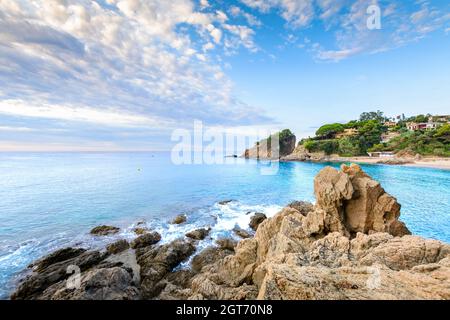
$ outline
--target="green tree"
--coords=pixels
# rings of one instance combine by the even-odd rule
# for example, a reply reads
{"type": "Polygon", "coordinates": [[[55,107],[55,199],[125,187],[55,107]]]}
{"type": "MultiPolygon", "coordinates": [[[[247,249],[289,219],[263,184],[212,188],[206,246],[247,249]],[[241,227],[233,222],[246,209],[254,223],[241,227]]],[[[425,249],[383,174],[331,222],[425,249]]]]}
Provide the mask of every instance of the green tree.
{"type": "Polygon", "coordinates": [[[384,122],[386,119],[386,117],[384,117],[384,113],[382,111],[378,110],[375,112],[363,112],[360,116],[360,121],[376,120],[376,121],[380,122],[384,122]]]}
{"type": "Polygon", "coordinates": [[[331,124],[327,124],[321,127],[316,131],[316,135],[321,137],[324,138],[331,138],[336,134],[344,131],[345,130],[345,126],[342,124],[338,123],[335,123],[331,124]]]}

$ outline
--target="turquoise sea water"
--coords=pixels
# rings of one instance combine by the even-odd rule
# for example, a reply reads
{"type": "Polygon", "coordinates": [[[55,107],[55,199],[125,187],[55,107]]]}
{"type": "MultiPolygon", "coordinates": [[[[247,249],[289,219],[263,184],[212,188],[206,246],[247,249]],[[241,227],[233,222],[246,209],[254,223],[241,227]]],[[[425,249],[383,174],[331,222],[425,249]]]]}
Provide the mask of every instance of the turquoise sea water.
{"type": "MultiPolygon", "coordinates": [[[[266,164],[244,159],[227,159],[232,164],[220,165],[172,165],[169,153],[2,153],[0,157],[0,298],[7,298],[18,275],[31,261],[57,248],[67,245],[78,245],[88,247],[99,247],[119,237],[132,238],[131,228],[139,221],[145,220],[149,228],[154,228],[163,234],[163,241],[169,241],[192,229],[208,225],[212,226],[212,238],[230,234],[230,230],[237,224],[244,228],[248,226],[249,211],[263,212],[270,216],[274,214],[283,206],[294,200],[313,200],[313,178],[326,164],[302,163],[281,163],[277,175],[261,175],[261,170],[266,164]],[[90,228],[101,224],[118,225],[122,230],[118,235],[99,238],[88,235],[90,228]],[[181,226],[172,226],[166,222],[181,212],[188,214],[188,223],[181,226]],[[237,200],[225,205],[218,205],[219,200],[237,200]]],[[[402,204],[402,219],[414,234],[450,242],[450,171],[424,168],[364,165],[363,169],[375,179],[402,204]]],[[[206,247],[212,240],[201,242],[200,247],[206,247]]],[[[339,164],[328,164],[338,168],[339,164]]]]}

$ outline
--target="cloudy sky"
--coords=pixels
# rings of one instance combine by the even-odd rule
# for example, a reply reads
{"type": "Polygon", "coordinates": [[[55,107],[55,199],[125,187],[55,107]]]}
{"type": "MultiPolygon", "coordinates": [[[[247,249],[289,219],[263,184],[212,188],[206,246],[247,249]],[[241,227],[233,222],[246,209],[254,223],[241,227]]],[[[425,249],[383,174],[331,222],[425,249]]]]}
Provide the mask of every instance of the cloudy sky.
{"type": "Polygon", "coordinates": [[[300,137],[309,135],[323,122],[352,120],[364,111],[380,109],[389,115],[425,113],[450,113],[450,3],[446,0],[391,1],[386,0],[66,0],[0,0],[0,150],[170,150],[173,144],[170,140],[171,131],[178,128],[191,128],[194,120],[201,120],[207,128],[232,128],[244,134],[254,128],[290,128],[300,137]],[[374,4],[381,9],[381,29],[367,29],[368,7],[374,4]]]}

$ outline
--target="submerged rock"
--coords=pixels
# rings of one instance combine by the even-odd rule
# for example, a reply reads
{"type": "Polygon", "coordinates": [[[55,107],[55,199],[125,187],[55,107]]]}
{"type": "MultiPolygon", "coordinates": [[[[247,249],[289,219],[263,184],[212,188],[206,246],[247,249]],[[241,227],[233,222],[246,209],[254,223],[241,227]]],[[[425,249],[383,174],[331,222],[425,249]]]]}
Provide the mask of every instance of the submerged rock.
{"type": "Polygon", "coordinates": [[[219,201],[218,204],[220,205],[224,205],[232,202],[236,200],[222,200],[224,201],[219,201]]]}
{"type": "Polygon", "coordinates": [[[93,228],[90,232],[90,234],[99,236],[103,236],[118,233],[120,229],[120,228],[112,226],[102,225],[103,226],[98,226],[93,228]]]}
{"type": "Polygon", "coordinates": [[[161,240],[161,236],[158,232],[154,231],[153,232],[147,233],[142,235],[135,239],[131,242],[131,248],[135,249],[142,248],[153,245],[157,243],[161,240]]]}
{"type": "Polygon", "coordinates": [[[209,233],[211,229],[209,228],[200,228],[202,229],[197,229],[186,233],[186,237],[196,240],[202,240],[206,238],[206,237],[209,233]]]}
{"type": "Polygon", "coordinates": [[[182,214],[177,216],[172,220],[171,224],[181,224],[187,221],[187,219],[186,215],[182,214]]]}
{"type": "Polygon", "coordinates": [[[117,254],[123,251],[128,249],[130,247],[129,243],[124,238],[113,243],[108,245],[106,248],[107,252],[111,254],[117,254]]]}
{"type": "Polygon", "coordinates": [[[249,225],[254,231],[256,231],[258,227],[263,221],[267,219],[267,217],[265,214],[261,213],[255,213],[251,218],[249,225]]]}

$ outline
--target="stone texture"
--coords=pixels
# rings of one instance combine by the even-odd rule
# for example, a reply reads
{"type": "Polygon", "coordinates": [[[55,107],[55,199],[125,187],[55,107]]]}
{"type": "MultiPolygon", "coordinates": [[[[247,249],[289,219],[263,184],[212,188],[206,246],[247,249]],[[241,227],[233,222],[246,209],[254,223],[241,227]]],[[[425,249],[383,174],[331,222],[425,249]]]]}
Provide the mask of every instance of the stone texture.
{"type": "Polygon", "coordinates": [[[128,249],[130,247],[129,243],[124,238],[113,243],[108,245],[106,248],[107,252],[111,254],[117,254],[123,251],[128,249]]]}
{"type": "Polygon", "coordinates": [[[261,213],[256,213],[251,217],[249,225],[254,231],[256,231],[258,227],[263,221],[267,219],[267,217],[265,214],[261,213]]]}
{"type": "Polygon", "coordinates": [[[210,231],[210,228],[200,228],[202,229],[197,229],[186,233],[186,237],[196,240],[202,240],[206,238],[210,231]]]}
{"type": "Polygon", "coordinates": [[[135,249],[142,248],[153,245],[157,243],[161,240],[161,236],[158,232],[154,231],[152,232],[146,233],[138,237],[131,242],[131,248],[135,249]]]}

